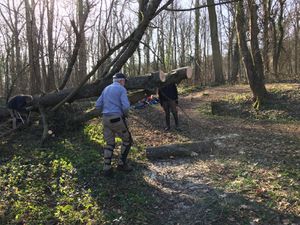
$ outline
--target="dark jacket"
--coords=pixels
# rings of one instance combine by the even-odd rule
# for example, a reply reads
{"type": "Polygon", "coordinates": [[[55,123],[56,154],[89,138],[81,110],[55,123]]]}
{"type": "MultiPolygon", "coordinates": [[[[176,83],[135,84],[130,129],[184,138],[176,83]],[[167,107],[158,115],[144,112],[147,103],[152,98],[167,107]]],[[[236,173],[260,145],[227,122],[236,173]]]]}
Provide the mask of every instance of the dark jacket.
{"type": "Polygon", "coordinates": [[[159,89],[158,93],[160,102],[162,104],[163,102],[173,100],[178,101],[178,93],[176,85],[173,83],[174,84],[170,84],[159,89]]]}
{"type": "Polygon", "coordinates": [[[14,110],[21,111],[25,110],[26,104],[26,98],[28,97],[24,96],[15,96],[9,100],[7,104],[7,107],[10,109],[14,110]]]}

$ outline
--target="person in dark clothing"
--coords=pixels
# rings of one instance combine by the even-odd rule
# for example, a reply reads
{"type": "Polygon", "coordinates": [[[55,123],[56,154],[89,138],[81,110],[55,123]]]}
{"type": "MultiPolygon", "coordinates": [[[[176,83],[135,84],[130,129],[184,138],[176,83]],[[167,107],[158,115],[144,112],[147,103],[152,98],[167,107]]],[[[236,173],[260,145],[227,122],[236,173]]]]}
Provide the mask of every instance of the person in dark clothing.
{"type": "Polygon", "coordinates": [[[165,114],[166,126],[165,130],[167,131],[170,130],[170,112],[172,112],[175,122],[176,129],[179,130],[178,114],[177,110],[178,100],[178,91],[176,86],[177,85],[173,83],[159,89],[158,91],[159,99],[160,103],[164,110],[165,114]]]}
{"type": "Polygon", "coordinates": [[[10,113],[13,119],[13,128],[16,128],[16,124],[19,119],[24,125],[25,123],[25,121],[23,119],[21,114],[25,114],[26,116],[26,123],[30,122],[29,121],[29,114],[30,114],[26,108],[28,105],[29,104],[32,102],[33,98],[31,95],[17,95],[9,99],[9,100],[7,104],[8,109],[10,109],[10,113]]]}
{"type": "Polygon", "coordinates": [[[15,110],[19,112],[24,112],[26,111],[26,107],[32,100],[33,99],[31,95],[19,95],[12,97],[7,104],[9,109],[15,110]]]}

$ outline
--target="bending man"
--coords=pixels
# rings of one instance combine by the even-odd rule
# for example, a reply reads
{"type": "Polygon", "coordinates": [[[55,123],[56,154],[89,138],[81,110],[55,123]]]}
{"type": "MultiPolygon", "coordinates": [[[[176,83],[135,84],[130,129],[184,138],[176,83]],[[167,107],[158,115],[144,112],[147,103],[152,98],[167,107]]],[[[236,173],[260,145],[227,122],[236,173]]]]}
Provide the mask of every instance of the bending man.
{"type": "Polygon", "coordinates": [[[26,108],[33,100],[33,97],[30,95],[17,95],[8,100],[7,106],[10,110],[10,113],[13,119],[13,126],[14,130],[19,119],[23,124],[29,123],[30,110],[29,112],[26,108]],[[24,121],[21,114],[25,114],[26,118],[26,121],[24,121]]]}

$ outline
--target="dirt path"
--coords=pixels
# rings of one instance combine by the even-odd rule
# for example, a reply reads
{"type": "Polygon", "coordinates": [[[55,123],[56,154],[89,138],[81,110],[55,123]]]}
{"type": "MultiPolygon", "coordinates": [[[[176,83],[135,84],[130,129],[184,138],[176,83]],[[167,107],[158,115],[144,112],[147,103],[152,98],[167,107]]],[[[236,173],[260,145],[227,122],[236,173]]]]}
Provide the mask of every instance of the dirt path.
{"type": "MultiPolygon", "coordinates": [[[[149,162],[145,175],[147,182],[156,189],[160,204],[156,206],[160,213],[157,219],[161,222],[155,224],[180,224],[184,225],[193,224],[266,224],[260,213],[270,214],[269,224],[283,224],[286,219],[284,212],[299,215],[298,207],[276,207],[268,207],[264,204],[259,204],[256,197],[251,195],[251,190],[246,190],[245,194],[238,191],[229,191],[217,181],[232,181],[237,178],[231,173],[245,164],[254,165],[257,171],[278,168],[288,163],[294,163],[295,167],[299,167],[299,161],[300,152],[298,144],[300,133],[300,122],[287,124],[261,121],[256,121],[238,118],[230,118],[205,116],[199,112],[200,108],[208,107],[211,101],[219,100],[228,95],[246,93],[250,93],[248,86],[240,85],[241,86],[218,87],[196,92],[180,98],[179,103],[179,115],[182,131],[178,132],[173,129],[169,132],[164,132],[164,116],[160,105],[150,106],[141,110],[135,110],[130,120],[132,133],[137,143],[141,143],[146,146],[155,146],[201,140],[212,140],[217,147],[213,151],[204,153],[190,158],[174,158],[149,162]],[[294,158],[290,159],[292,153],[294,158]]],[[[296,84],[293,88],[300,88],[296,84]]],[[[294,220],[298,221],[299,217],[294,220]]]]}

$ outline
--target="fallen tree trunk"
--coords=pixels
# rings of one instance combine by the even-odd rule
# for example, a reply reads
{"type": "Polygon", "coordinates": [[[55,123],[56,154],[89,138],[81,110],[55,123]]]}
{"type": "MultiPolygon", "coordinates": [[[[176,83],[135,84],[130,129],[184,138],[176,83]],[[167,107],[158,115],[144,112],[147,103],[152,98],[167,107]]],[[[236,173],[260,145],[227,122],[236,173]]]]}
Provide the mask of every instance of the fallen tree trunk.
{"type": "MultiPolygon", "coordinates": [[[[192,75],[191,68],[189,67],[184,67],[172,71],[168,73],[165,73],[161,71],[155,72],[147,75],[134,77],[128,79],[126,83],[126,88],[129,90],[142,90],[133,95],[129,98],[132,104],[145,97],[146,93],[154,93],[155,89],[171,83],[180,83],[184,79],[190,79],[192,75]]],[[[75,88],[69,88],[56,92],[52,93],[48,93],[42,96],[34,96],[32,107],[34,109],[38,109],[41,105],[46,109],[52,107],[56,105],[60,102],[64,100],[75,88]]],[[[99,96],[105,87],[111,83],[111,81],[98,81],[91,84],[87,84],[81,88],[78,92],[69,102],[70,103],[76,100],[90,98],[99,96]]],[[[10,114],[6,108],[0,108],[0,118],[9,117],[10,114]]],[[[94,115],[92,112],[90,116],[94,115]]]]}
{"type": "MultiPolygon", "coordinates": [[[[135,90],[140,89],[153,91],[153,89],[172,83],[180,83],[184,79],[189,79],[192,75],[190,67],[184,67],[172,71],[166,74],[161,71],[156,72],[149,75],[133,77],[128,79],[126,83],[126,88],[129,90],[135,90]]],[[[99,96],[105,87],[109,85],[112,81],[98,81],[98,82],[86,85],[81,88],[76,95],[72,98],[70,102],[72,102],[78,99],[88,98],[92,97],[99,96]]],[[[50,107],[56,105],[66,97],[67,97],[69,93],[73,91],[74,87],[69,89],[66,89],[59,92],[47,94],[47,95],[40,97],[34,99],[34,105],[37,104],[43,105],[45,107],[50,107]]]]}
{"type": "Polygon", "coordinates": [[[210,153],[216,148],[215,144],[211,141],[199,141],[195,142],[191,142],[176,144],[165,145],[161,146],[155,147],[146,148],[146,157],[151,160],[160,159],[165,159],[177,157],[192,157],[205,153],[210,153]]]}

